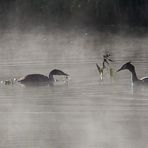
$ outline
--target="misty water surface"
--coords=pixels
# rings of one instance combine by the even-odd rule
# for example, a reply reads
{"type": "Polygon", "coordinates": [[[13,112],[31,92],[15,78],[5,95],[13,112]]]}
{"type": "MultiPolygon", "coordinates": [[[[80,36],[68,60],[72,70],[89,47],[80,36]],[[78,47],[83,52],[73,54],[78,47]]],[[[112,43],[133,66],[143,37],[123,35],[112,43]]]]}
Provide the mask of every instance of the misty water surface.
{"type": "Polygon", "coordinates": [[[138,77],[142,77],[148,75],[148,50],[148,38],[129,35],[123,33],[119,34],[89,32],[85,30],[71,31],[66,32],[61,30],[53,31],[38,32],[34,31],[30,32],[20,32],[15,30],[1,33],[0,42],[0,80],[6,80],[14,77],[19,78],[31,73],[40,73],[48,76],[49,71],[55,68],[61,69],[72,77],[68,84],[61,83],[51,87],[47,86],[33,87],[26,87],[18,84],[10,85],[0,85],[0,147],[3,148],[53,148],[140,148],[147,148],[148,144],[148,93],[147,88],[138,88],[135,93],[131,85],[130,74],[127,70],[114,75],[116,76],[111,81],[107,73],[101,82],[95,63],[101,63],[103,53],[106,49],[110,49],[114,61],[111,66],[116,70],[127,61],[131,60],[136,67],[138,77]]]}

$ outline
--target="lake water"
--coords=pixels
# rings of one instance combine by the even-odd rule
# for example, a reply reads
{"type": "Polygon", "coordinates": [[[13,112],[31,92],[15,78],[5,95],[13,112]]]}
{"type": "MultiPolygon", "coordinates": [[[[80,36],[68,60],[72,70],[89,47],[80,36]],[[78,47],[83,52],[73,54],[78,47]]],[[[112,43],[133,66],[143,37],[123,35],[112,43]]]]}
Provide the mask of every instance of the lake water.
{"type": "Polygon", "coordinates": [[[144,87],[134,90],[131,84],[130,72],[124,71],[114,75],[114,77],[111,81],[107,72],[101,82],[95,63],[100,64],[104,53],[105,49],[110,49],[114,61],[111,66],[116,70],[127,61],[131,60],[135,66],[139,78],[148,75],[148,40],[147,36],[143,37],[134,36],[121,33],[119,34],[103,33],[89,32],[85,30],[71,31],[66,32],[59,30],[55,31],[35,32],[37,31],[27,32],[20,32],[14,29],[13,31],[1,32],[0,43],[0,81],[12,78],[19,78],[31,73],[40,73],[48,76],[49,71],[55,68],[60,69],[71,75],[71,80],[67,83],[62,82],[54,85],[53,87],[48,86],[30,87],[26,87],[19,84],[7,85],[1,84],[0,89],[0,147],[5,148],[91,148],[148,148],[148,88],[144,87]]]}

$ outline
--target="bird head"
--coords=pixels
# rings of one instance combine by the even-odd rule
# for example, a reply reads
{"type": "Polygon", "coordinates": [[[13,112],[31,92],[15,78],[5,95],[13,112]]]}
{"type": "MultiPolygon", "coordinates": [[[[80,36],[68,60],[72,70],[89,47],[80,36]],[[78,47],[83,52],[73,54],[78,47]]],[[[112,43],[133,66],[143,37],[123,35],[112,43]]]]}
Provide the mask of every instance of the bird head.
{"type": "Polygon", "coordinates": [[[135,68],[134,67],[131,63],[132,62],[129,62],[125,63],[125,64],[121,66],[121,68],[116,71],[119,72],[119,71],[127,69],[131,71],[135,68]]]}

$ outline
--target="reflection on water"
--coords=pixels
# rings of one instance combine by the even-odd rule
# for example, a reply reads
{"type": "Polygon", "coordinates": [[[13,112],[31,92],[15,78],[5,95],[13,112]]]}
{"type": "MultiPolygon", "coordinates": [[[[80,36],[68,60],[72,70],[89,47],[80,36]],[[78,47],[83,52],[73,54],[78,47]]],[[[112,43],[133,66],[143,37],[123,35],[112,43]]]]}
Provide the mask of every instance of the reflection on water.
{"type": "Polygon", "coordinates": [[[148,128],[148,96],[146,87],[141,87],[135,90],[131,85],[130,74],[127,70],[117,75],[113,81],[106,77],[101,82],[95,64],[101,56],[103,50],[110,47],[114,56],[115,62],[112,66],[116,69],[128,60],[132,60],[136,66],[136,70],[139,77],[145,76],[147,71],[147,63],[146,58],[148,58],[147,48],[147,39],[125,37],[121,36],[101,35],[88,36],[87,37],[82,34],[73,33],[53,34],[40,34],[42,33],[32,34],[27,33],[21,34],[17,33],[7,33],[0,37],[0,80],[5,80],[13,77],[18,78],[31,73],[39,73],[47,75],[53,68],[58,68],[70,74],[71,80],[65,84],[58,83],[53,87],[49,86],[29,87],[21,86],[20,84],[10,85],[0,85],[0,136],[1,138],[0,147],[5,148],[42,148],[59,148],[79,148],[83,147],[88,148],[137,148],[147,148],[148,128]],[[134,51],[139,53],[137,57],[134,51]]]}

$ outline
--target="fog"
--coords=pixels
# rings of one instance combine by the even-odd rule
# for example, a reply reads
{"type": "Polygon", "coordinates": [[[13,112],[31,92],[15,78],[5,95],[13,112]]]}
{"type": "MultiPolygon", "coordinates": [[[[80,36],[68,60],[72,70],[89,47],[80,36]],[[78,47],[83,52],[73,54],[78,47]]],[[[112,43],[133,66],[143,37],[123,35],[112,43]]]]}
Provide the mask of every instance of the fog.
{"type": "Polygon", "coordinates": [[[45,148],[50,146],[55,148],[59,147],[104,147],[115,147],[119,148],[128,147],[133,147],[137,148],[142,147],[147,147],[147,93],[147,88],[139,88],[135,95],[132,87],[130,77],[130,73],[126,71],[116,74],[112,81],[106,71],[103,80],[100,80],[99,74],[95,64],[102,62],[102,57],[106,49],[109,49],[114,61],[111,65],[115,72],[123,64],[130,60],[136,66],[136,70],[139,78],[145,76],[147,72],[147,36],[138,36],[134,34],[128,34],[124,32],[112,33],[111,31],[101,32],[89,28],[80,28],[68,30],[62,30],[58,28],[49,31],[43,29],[35,29],[31,31],[8,30],[1,33],[0,42],[0,80],[6,80],[12,78],[18,78],[31,73],[40,73],[46,75],[54,68],[60,69],[70,74],[71,80],[66,84],[55,85],[54,87],[45,86],[43,87],[25,87],[18,84],[8,85],[1,84],[0,91],[0,116],[1,120],[0,125],[1,138],[0,147],[27,147],[31,148],[36,147],[41,147],[45,148]]]}
{"type": "MultiPolygon", "coordinates": [[[[138,78],[148,75],[147,65],[148,53],[147,49],[148,45],[148,38],[145,26],[137,27],[135,21],[133,29],[126,21],[122,25],[112,24],[112,19],[106,24],[99,19],[101,25],[98,25],[90,16],[95,13],[89,13],[90,15],[86,15],[94,9],[94,5],[89,4],[95,4],[88,1],[86,6],[82,7],[85,3],[78,1],[71,5],[71,1],[62,3],[67,4],[65,9],[55,9],[59,11],[53,17],[47,13],[48,7],[41,9],[40,5],[46,6],[47,2],[36,5],[38,1],[32,1],[33,6],[25,1],[19,2],[3,1],[1,8],[2,14],[0,15],[2,19],[0,30],[0,81],[23,77],[28,74],[35,73],[43,74],[47,76],[52,69],[60,69],[69,74],[71,78],[67,83],[63,82],[55,82],[53,86],[35,86],[29,87],[17,83],[6,85],[3,83],[0,84],[0,142],[0,147],[5,148],[42,148],[83,148],[126,148],[124,147],[133,148],[147,148],[148,128],[148,102],[147,87],[133,87],[131,80],[131,75],[129,71],[115,72],[125,63],[130,61],[135,65],[138,78]],[[109,65],[113,70],[114,74],[111,79],[109,72],[105,69],[102,81],[100,78],[96,64],[101,65],[106,51],[110,52],[112,61],[109,65]]],[[[101,18],[105,20],[100,13],[106,5],[112,10],[112,3],[109,6],[106,0],[100,5],[95,5],[103,8],[98,10],[95,14],[100,14],[97,18],[101,18]]],[[[60,8],[59,3],[50,1],[47,6],[51,5],[60,8]]],[[[132,8],[132,14],[135,12],[132,8]]],[[[53,6],[52,12],[55,10],[53,6]]],[[[133,6],[138,7],[138,4],[133,6]]]]}

